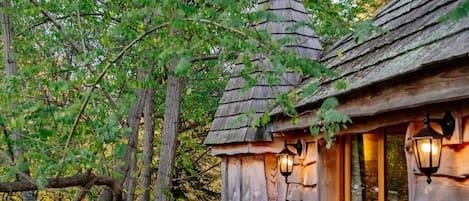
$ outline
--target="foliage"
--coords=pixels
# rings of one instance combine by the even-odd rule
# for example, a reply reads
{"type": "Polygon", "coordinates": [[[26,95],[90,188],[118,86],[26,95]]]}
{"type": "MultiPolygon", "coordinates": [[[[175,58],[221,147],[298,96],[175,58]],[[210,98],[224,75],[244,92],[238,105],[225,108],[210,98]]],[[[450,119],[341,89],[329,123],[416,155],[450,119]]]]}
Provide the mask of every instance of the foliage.
{"type": "MultiPolygon", "coordinates": [[[[201,143],[211,121],[229,72],[228,67],[238,58],[242,58],[246,68],[240,72],[249,81],[253,72],[263,72],[262,68],[249,62],[249,55],[262,55],[274,64],[276,72],[263,74],[272,86],[279,82],[275,77],[289,69],[301,74],[316,77],[332,75],[331,71],[314,61],[301,57],[283,48],[290,40],[272,41],[268,31],[254,31],[244,25],[267,20],[281,20],[266,11],[250,11],[253,5],[251,1],[195,1],[179,2],[169,0],[153,1],[126,0],[122,1],[99,1],[83,0],[60,3],[53,1],[17,1],[11,8],[2,10],[13,15],[16,37],[15,44],[19,75],[10,77],[0,74],[0,97],[1,129],[6,134],[0,138],[1,150],[9,150],[12,145],[25,147],[24,157],[28,161],[8,166],[2,166],[0,182],[12,182],[19,170],[30,170],[32,178],[39,184],[46,182],[46,178],[68,176],[89,171],[97,175],[109,175],[117,179],[129,177],[113,170],[115,166],[121,165],[118,159],[123,157],[129,142],[127,137],[131,132],[127,118],[131,112],[131,108],[139,98],[139,90],[151,85],[156,91],[155,117],[161,119],[164,109],[165,90],[166,79],[169,74],[184,78],[184,98],[182,104],[180,144],[175,172],[175,187],[172,195],[174,199],[218,199],[217,189],[207,185],[217,178],[217,171],[213,171],[219,161],[207,156],[206,148],[201,143]],[[19,131],[25,140],[19,141],[11,140],[11,131],[19,131]],[[142,78],[139,72],[143,70],[151,74],[142,78]],[[176,37],[169,37],[173,30],[177,31],[176,37]],[[173,65],[177,66],[174,71],[170,70],[173,65]]],[[[62,196],[71,198],[77,190],[63,191],[62,196]]],[[[159,144],[160,120],[156,124],[157,130],[155,144],[159,144]]],[[[89,198],[96,198],[98,190],[88,192],[89,198]]],[[[251,79],[249,87],[255,84],[263,76],[251,79]]],[[[265,116],[258,123],[266,123],[269,119],[265,116]]],[[[136,158],[141,159],[144,153],[140,152],[136,158]]]]}
{"type": "Polygon", "coordinates": [[[458,21],[469,15],[469,0],[464,0],[462,1],[461,1],[457,8],[445,15],[439,18],[439,21],[447,22],[452,21],[458,21]]]}
{"type": "Polygon", "coordinates": [[[366,20],[370,17],[382,6],[390,0],[362,0],[358,1],[354,0],[306,0],[305,4],[312,15],[312,23],[311,25],[321,38],[322,43],[327,47],[335,43],[343,36],[349,33],[353,32],[356,38],[366,38],[366,33],[360,32],[362,27],[372,31],[376,29],[376,27],[370,24],[371,20],[366,20]]]}
{"type": "MultiPolygon", "coordinates": [[[[0,150],[11,151],[12,145],[25,147],[25,162],[7,165],[3,159],[0,171],[0,182],[10,182],[16,180],[16,174],[27,169],[36,183],[45,185],[46,178],[69,176],[89,171],[97,175],[109,175],[117,179],[128,177],[114,170],[115,166],[124,165],[118,159],[124,156],[129,143],[128,137],[131,132],[128,120],[133,106],[139,98],[139,90],[152,86],[156,92],[156,104],[154,111],[156,120],[155,153],[158,149],[163,115],[165,110],[164,99],[166,93],[165,88],[168,75],[176,75],[184,80],[184,97],[181,104],[181,121],[173,191],[169,192],[174,199],[209,200],[219,200],[216,180],[220,174],[217,168],[219,160],[208,155],[207,148],[201,144],[214,114],[233,63],[240,59],[246,68],[239,72],[247,81],[246,89],[255,85],[263,78],[271,85],[279,84],[278,75],[290,70],[304,76],[320,78],[336,74],[316,61],[301,57],[284,48],[292,39],[274,41],[266,30],[252,30],[247,26],[267,20],[278,21],[282,19],[265,11],[254,11],[252,0],[192,0],[182,1],[116,0],[42,1],[14,1],[11,8],[1,10],[12,15],[16,36],[14,44],[18,66],[18,75],[8,77],[0,73],[0,130],[3,134],[0,138],[0,150]],[[271,73],[251,62],[251,55],[263,55],[263,59],[273,64],[275,71],[271,73]],[[17,141],[11,139],[12,131],[17,131],[25,140],[17,141]],[[149,75],[141,77],[140,71],[145,71],[149,75]],[[257,77],[250,76],[256,72],[263,72],[257,77]]],[[[302,26],[312,26],[328,45],[352,28],[351,24],[364,17],[355,17],[366,13],[382,4],[369,0],[365,0],[355,3],[351,0],[337,1],[312,1],[305,1],[313,17],[313,24],[298,24],[290,29],[296,29],[302,26]]],[[[319,124],[310,128],[313,133],[322,133],[330,141],[332,134],[351,120],[333,110],[339,102],[335,99],[326,99],[317,113],[319,124]]],[[[318,86],[313,84],[298,94],[294,92],[281,94],[275,100],[292,116],[298,115],[294,107],[296,101],[315,92],[318,86]]],[[[77,193],[77,187],[57,192],[41,190],[40,197],[55,199],[59,197],[69,199],[77,193]]],[[[253,126],[263,125],[270,120],[267,114],[254,121],[253,126]]],[[[88,194],[89,199],[95,199],[102,188],[93,188],[88,194]]],[[[137,160],[143,158],[140,139],[137,149],[137,160]]],[[[336,88],[346,88],[346,83],[336,82],[336,88]]],[[[155,157],[152,168],[157,167],[159,157],[155,157]]]]}

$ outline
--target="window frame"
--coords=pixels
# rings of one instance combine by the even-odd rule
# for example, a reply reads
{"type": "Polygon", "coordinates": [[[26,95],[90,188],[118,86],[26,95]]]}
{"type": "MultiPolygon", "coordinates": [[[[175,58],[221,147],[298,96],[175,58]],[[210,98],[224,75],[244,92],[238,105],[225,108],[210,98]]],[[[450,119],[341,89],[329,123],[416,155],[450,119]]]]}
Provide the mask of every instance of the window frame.
{"type": "MultiPolygon", "coordinates": [[[[394,126],[385,128],[377,129],[371,132],[360,133],[360,135],[365,134],[374,134],[378,135],[378,189],[380,189],[378,192],[378,201],[386,201],[386,180],[385,176],[386,166],[386,148],[385,143],[386,135],[399,134],[405,134],[406,131],[405,126],[394,126]]],[[[339,166],[342,170],[339,174],[340,178],[343,178],[340,183],[341,187],[339,191],[341,200],[346,201],[351,201],[351,181],[352,177],[351,173],[352,159],[351,161],[352,152],[351,148],[352,134],[349,134],[344,136],[339,139],[342,143],[342,148],[339,152],[342,157],[340,159],[339,166]]]]}

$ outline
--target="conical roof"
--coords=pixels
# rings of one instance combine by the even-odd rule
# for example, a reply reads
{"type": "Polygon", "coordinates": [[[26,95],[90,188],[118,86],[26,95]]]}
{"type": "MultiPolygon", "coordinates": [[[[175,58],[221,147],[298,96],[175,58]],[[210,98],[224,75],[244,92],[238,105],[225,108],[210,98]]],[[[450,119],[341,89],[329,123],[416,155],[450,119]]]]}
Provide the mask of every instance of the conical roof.
{"type": "MultiPolygon", "coordinates": [[[[281,84],[273,87],[268,85],[266,80],[260,80],[256,86],[252,87],[246,92],[242,92],[242,88],[245,86],[246,82],[238,73],[240,69],[244,68],[244,64],[240,63],[235,66],[232,74],[228,82],[206,139],[204,143],[210,145],[236,143],[272,141],[272,136],[261,128],[251,128],[250,124],[253,119],[262,116],[267,109],[274,105],[269,105],[275,97],[276,93],[289,91],[293,87],[297,85],[301,82],[301,77],[292,72],[288,72],[281,76],[281,84]],[[255,113],[243,119],[248,111],[255,113]]],[[[260,0],[257,5],[257,9],[262,9],[267,10],[283,18],[285,20],[273,22],[266,21],[258,24],[252,28],[257,29],[265,29],[272,33],[272,38],[276,40],[286,37],[296,37],[300,39],[297,43],[288,45],[287,48],[293,50],[301,56],[313,59],[319,59],[322,49],[318,37],[313,30],[306,27],[302,27],[294,31],[287,30],[285,29],[301,21],[309,22],[310,20],[302,1],[296,0],[260,0]]],[[[251,61],[252,63],[263,67],[267,70],[273,70],[270,63],[263,62],[263,60],[252,57],[251,61]]]]}

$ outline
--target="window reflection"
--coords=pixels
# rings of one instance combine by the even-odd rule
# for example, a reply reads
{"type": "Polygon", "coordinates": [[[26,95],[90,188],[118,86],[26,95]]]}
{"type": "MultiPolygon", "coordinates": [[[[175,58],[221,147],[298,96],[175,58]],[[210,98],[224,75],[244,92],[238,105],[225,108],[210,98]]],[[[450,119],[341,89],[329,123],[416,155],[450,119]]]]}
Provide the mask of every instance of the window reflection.
{"type": "Polygon", "coordinates": [[[378,201],[379,184],[378,180],[385,179],[383,188],[385,192],[386,201],[408,201],[408,188],[407,169],[404,149],[405,139],[405,133],[401,132],[385,134],[385,137],[380,139],[378,134],[369,134],[353,135],[351,138],[351,187],[351,201],[378,201]],[[384,140],[384,154],[379,155],[378,148],[380,140],[384,140]],[[384,168],[384,172],[385,178],[378,178],[378,168],[384,168]],[[379,167],[378,158],[384,159],[384,167],[379,167]]]}

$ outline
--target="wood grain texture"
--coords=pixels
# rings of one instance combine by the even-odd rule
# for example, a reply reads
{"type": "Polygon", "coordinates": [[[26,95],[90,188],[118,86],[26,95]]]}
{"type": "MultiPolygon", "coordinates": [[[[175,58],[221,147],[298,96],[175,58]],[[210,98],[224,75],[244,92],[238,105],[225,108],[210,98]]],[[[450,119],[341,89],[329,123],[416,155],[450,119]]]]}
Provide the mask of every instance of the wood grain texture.
{"type": "MultiPolygon", "coordinates": [[[[465,41],[469,35],[467,30],[469,18],[466,18],[458,23],[450,25],[438,22],[438,17],[446,13],[457,5],[457,2],[446,3],[448,1],[444,1],[439,5],[432,3],[420,8],[418,12],[408,12],[409,17],[395,18],[395,23],[401,29],[391,30],[390,34],[380,35],[379,40],[371,40],[361,44],[357,47],[352,48],[348,51],[347,45],[355,46],[352,41],[342,45],[336,49],[346,51],[342,54],[349,54],[340,58],[337,57],[328,61],[322,62],[328,67],[338,71],[341,79],[348,81],[353,81],[346,90],[342,91],[335,90],[332,82],[324,81],[321,85],[317,93],[301,101],[298,106],[306,105],[324,99],[325,97],[334,96],[368,86],[380,81],[392,78],[406,73],[413,72],[432,62],[446,60],[458,55],[467,55],[468,52],[467,45],[462,45],[457,41],[465,41]],[[409,18],[410,15],[416,20],[405,23],[409,18]]],[[[336,50],[328,53],[336,56],[336,50]]]]}
{"type": "Polygon", "coordinates": [[[242,173],[241,175],[241,161],[239,156],[229,156],[231,157],[227,157],[227,187],[224,189],[227,189],[228,201],[242,201],[241,196],[241,185],[240,185],[242,173]]]}
{"type": "MultiPolygon", "coordinates": [[[[441,68],[436,71],[421,73],[400,82],[392,82],[384,83],[366,91],[360,91],[348,96],[339,98],[340,103],[336,110],[353,118],[366,117],[374,116],[394,111],[405,110],[412,108],[423,107],[427,105],[460,100],[464,100],[469,98],[469,65],[465,63],[453,64],[451,68],[441,68]]],[[[298,118],[298,124],[292,125],[289,118],[276,119],[272,124],[272,132],[280,132],[290,130],[307,128],[316,118],[314,113],[306,113],[298,118]]],[[[409,117],[403,116],[400,118],[405,119],[409,117]]]]}
{"type": "Polygon", "coordinates": [[[306,142],[310,142],[315,141],[316,138],[308,134],[300,133],[294,133],[293,135],[275,134],[274,135],[272,142],[253,142],[232,144],[220,145],[212,145],[212,155],[226,155],[249,154],[256,154],[273,153],[275,154],[280,152],[284,147],[284,141],[288,139],[288,143],[296,143],[300,139],[306,142]]]}
{"type": "MultiPolygon", "coordinates": [[[[279,86],[269,86],[265,78],[261,78],[259,83],[242,93],[246,81],[239,76],[241,71],[245,68],[244,64],[240,63],[233,67],[232,75],[226,87],[219,106],[207,137],[204,143],[209,145],[213,145],[244,142],[262,142],[271,141],[272,139],[268,133],[254,129],[254,133],[248,128],[253,118],[247,118],[241,121],[234,126],[230,125],[244,113],[251,110],[256,110],[257,117],[269,108],[274,106],[270,103],[280,92],[287,92],[302,81],[300,76],[291,71],[286,72],[284,75],[278,76],[282,81],[279,86]]],[[[266,30],[272,33],[272,39],[277,40],[294,37],[299,39],[284,45],[285,48],[297,53],[298,55],[318,60],[322,50],[318,37],[314,31],[306,26],[300,27],[295,30],[286,29],[299,21],[310,21],[309,17],[302,1],[290,0],[276,1],[278,0],[268,0],[257,3],[256,9],[269,11],[283,18],[281,21],[262,21],[249,28],[256,30],[266,30]]],[[[256,72],[250,72],[252,77],[259,75],[264,71],[274,71],[273,65],[265,60],[261,55],[250,55],[253,64],[262,68],[256,72]]]]}
{"type": "MultiPolygon", "coordinates": [[[[284,176],[279,176],[277,182],[277,188],[278,196],[277,200],[280,201],[284,201],[286,200],[287,192],[287,188],[288,184],[287,184],[284,176]]],[[[278,169],[278,175],[281,175],[280,171],[278,169]]]]}
{"type": "MultiPolygon", "coordinates": [[[[465,200],[469,194],[467,187],[469,184],[469,162],[467,158],[469,155],[469,143],[443,145],[442,152],[440,167],[436,173],[432,175],[431,191],[428,190],[428,186],[426,182],[426,176],[420,174],[415,162],[415,157],[412,151],[411,138],[414,135],[422,128],[423,123],[419,122],[413,122],[409,124],[406,134],[406,157],[409,175],[408,179],[409,187],[409,200],[465,200]]],[[[462,132],[467,132],[465,128],[462,132]]]]}
{"type": "Polygon", "coordinates": [[[241,158],[241,177],[239,178],[241,181],[241,200],[246,201],[267,201],[267,196],[265,175],[264,168],[264,155],[243,155],[241,158]]]}
{"type": "Polygon", "coordinates": [[[351,181],[351,176],[352,178],[351,171],[352,162],[351,145],[351,135],[346,135],[344,141],[345,141],[344,146],[344,201],[351,201],[351,186],[352,188],[351,181]]]}
{"type": "Polygon", "coordinates": [[[229,193],[228,184],[228,173],[229,175],[228,168],[228,157],[224,157],[222,158],[221,167],[221,178],[222,182],[221,201],[228,201],[229,196],[228,191],[229,193]]]}
{"type": "Polygon", "coordinates": [[[416,184],[419,188],[416,189],[415,196],[415,201],[430,201],[428,200],[435,201],[466,201],[469,196],[469,180],[457,181],[450,179],[446,177],[440,177],[432,176],[432,182],[430,186],[426,183],[426,176],[418,176],[417,179],[416,184]],[[430,187],[431,190],[426,189],[426,187],[430,187]]]}
{"type": "Polygon", "coordinates": [[[303,187],[304,189],[303,185],[295,183],[289,183],[288,190],[287,198],[286,199],[290,201],[302,201],[303,199],[303,187]]]}
{"type": "Polygon", "coordinates": [[[278,181],[279,179],[283,179],[283,178],[280,174],[279,176],[277,168],[278,166],[277,159],[275,155],[276,154],[264,154],[265,159],[264,163],[265,169],[265,175],[267,195],[268,201],[277,201],[278,195],[278,191],[277,187],[278,181]]]}
{"type": "Polygon", "coordinates": [[[303,182],[303,167],[300,165],[295,165],[294,164],[292,173],[289,177],[288,175],[287,183],[290,184],[302,184],[303,182]]]}
{"type": "Polygon", "coordinates": [[[318,176],[319,182],[318,189],[319,193],[319,197],[321,201],[338,201],[339,199],[338,195],[339,195],[338,189],[336,188],[338,180],[337,170],[338,168],[338,159],[336,158],[338,150],[338,146],[334,146],[328,150],[325,146],[325,141],[319,141],[318,146],[319,153],[318,156],[318,164],[319,172],[318,176]]]}
{"type": "Polygon", "coordinates": [[[319,195],[318,197],[317,187],[304,187],[303,192],[304,190],[303,195],[303,201],[319,201],[319,195]]]}
{"type": "Polygon", "coordinates": [[[254,196],[250,194],[252,194],[251,177],[253,169],[252,168],[253,161],[253,157],[249,155],[246,155],[241,157],[241,177],[239,177],[241,186],[241,200],[244,201],[250,201],[252,196],[254,196]]]}
{"type": "Polygon", "coordinates": [[[415,158],[415,156],[413,152],[412,143],[412,137],[418,133],[419,131],[423,126],[423,122],[410,122],[407,128],[405,139],[406,139],[405,148],[406,161],[407,165],[408,179],[408,184],[409,200],[414,200],[417,182],[416,184],[416,177],[413,173],[415,169],[418,169],[416,165],[415,158]]]}
{"type": "Polygon", "coordinates": [[[318,179],[317,170],[317,164],[315,163],[311,163],[311,164],[304,166],[302,172],[303,170],[303,180],[302,184],[305,186],[312,187],[317,186],[317,177],[318,179]]]}
{"type": "Polygon", "coordinates": [[[384,134],[379,134],[378,147],[378,189],[383,189],[378,191],[378,199],[384,201],[385,199],[385,174],[385,157],[384,159],[385,153],[385,145],[384,138],[385,138],[384,134]]]}
{"type": "Polygon", "coordinates": [[[306,152],[306,156],[304,160],[304,165],[308,165],[317,161],[317,153],[316,142],[308,142],[310,143],[306,143],[306,147],[305,152],[306,152]]]}

